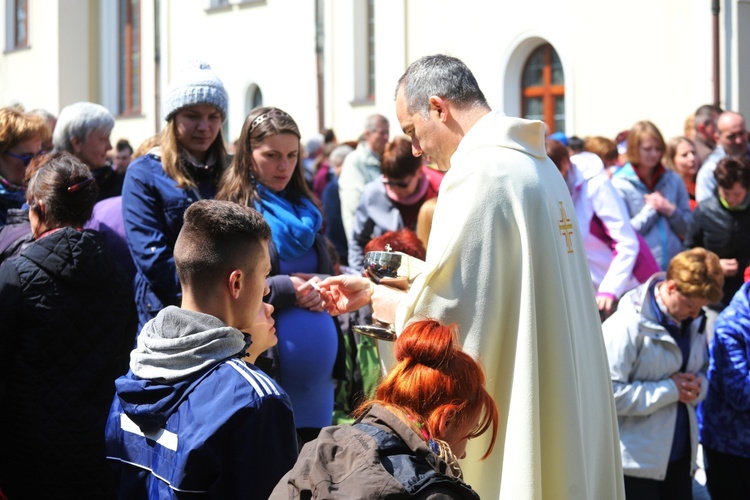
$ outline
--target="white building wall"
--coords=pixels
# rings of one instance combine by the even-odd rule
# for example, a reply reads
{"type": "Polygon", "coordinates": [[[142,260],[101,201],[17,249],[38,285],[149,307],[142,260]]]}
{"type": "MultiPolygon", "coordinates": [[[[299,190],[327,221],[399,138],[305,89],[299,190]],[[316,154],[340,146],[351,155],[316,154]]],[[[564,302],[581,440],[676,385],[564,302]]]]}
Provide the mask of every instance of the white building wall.
{"type": "Polygon", "coordinates": [[[0,107],[20,102],[26,109],[43,108],[55,114],[58,112],[60,99],[59,71],[60,63],[58,9],[59,1],[39,2],[41,1],[28,2],[30,23],[28,28],[29,48],[5,53],[6,25],[6,4],[0,8],[0,29],[3,33],[0,39],[3,44],[3,52],[0,56],[0,107]]]}
{"type": "MultiPolygon", "coordinates": [[[[686,116],[712,99],[710,2],[703,0],[632,0],[626,3],[596,0],[527,0],[523,2],[504,0],[377,0],[375,4],[376,52],[376,88],[374,100],[362,100],[363,54],[367,0],[321,0],[324,16],[324,126],[334,128],[340,141],[354,139],[362,132],[365,117],[377,111],[390,119],[392,135],[401,131],[395,120],[393,93],[396,82],[409,63],[424,55],[443,52],[462,58],[474,72],[492,107],[514,115],[520,114],[520,74],[527,57],[540,43],[551,43],[562,60],[566,81],[566,133],[582,136],[597,134],[611,137],[641,119],[652,119],[667,138],[682,133],[686,116]]],[[[266,104],[281,107],[294,116],[306,138],[318,131],[314,0],[231,1],[230,7],[208,10],[209,0],[141,0],[142,116],[118,119],[112,138],[127,137],[135,145],[163,127],[156,101],[154,50],[154,2],[161,6],[161,92],[164,96],[171,77],[187,59],[198,57],[210,61],[229,92],[228,141],[238,137],[248,109],[248,89],[258,86],[266,104]]],[[[30,0],[30,49],[0,54],[0,106],[20,101],[27,108],[42,107],[57,113],[61,107],[79,100],[112,101],[111,58],[113,32],[101,18],[116,5],[114,0],[30,0]]],[[[750,48],[750,1],[724,0],[721,13],[721,105],[750,115],[749,63],[744,61],[742,48],[750,48]]],[[[5,40],[5,7],[0,25],[5,40]]]]}
{"type": "Polygon", "coordinates": [[[236,4],[221,9],[207,10],[208,1],[166,0],[169,31],[168,71],[164,91],[172,76],[189,59],[198,57],[207,61],[222,80],[229,95],[228,132],[227,140],[232,141],[238,138],[247,112],[247,91],[253,85],[258,85],[263,95],[264,105],[279,107],[292,115],[299,126],[304,138],[317,132],[317,85],[316,78],[314,4],[313,0],[271,0],[256,3],[236,4]]]}

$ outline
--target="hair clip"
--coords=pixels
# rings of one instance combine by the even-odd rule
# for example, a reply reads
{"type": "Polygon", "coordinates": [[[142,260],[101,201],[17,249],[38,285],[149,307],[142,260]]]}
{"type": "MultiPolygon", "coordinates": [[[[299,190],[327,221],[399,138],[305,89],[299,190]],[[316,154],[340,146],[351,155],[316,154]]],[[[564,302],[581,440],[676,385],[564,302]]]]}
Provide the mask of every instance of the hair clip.
{"type": "Polygon", "coordinates": [[[89,177],[89,178],[74,184],[68,187],[67,188],[67,192],[71,193],[79,190],[90,185],[96,181],[93,177],[89,177]]]}
{"type": "Polygon", "coordinates": [[[254,128],[265,121],[273,116],[279,116],[290,117],[287,113],[281,110],[277,109],[273,109],[255,118],[251,124],[250,129],[250,134],[254,129],[254,128]]]}

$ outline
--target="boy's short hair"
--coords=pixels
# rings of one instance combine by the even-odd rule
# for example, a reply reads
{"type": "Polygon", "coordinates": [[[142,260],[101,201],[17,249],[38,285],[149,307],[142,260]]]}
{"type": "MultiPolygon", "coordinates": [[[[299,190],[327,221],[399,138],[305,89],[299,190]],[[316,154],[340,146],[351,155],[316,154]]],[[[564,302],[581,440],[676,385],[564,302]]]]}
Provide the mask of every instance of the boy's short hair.
{"type": "Polygon", "coordinates": [[[261,214],[252,208],[227,201],[209,200],[201,200],[191,205],[184,214],[184,222],[175,244],[174,255],[177,272],[182,287],[194,290],[211,289],[235,268],[250,272],[261,251],[261,242],[270,240],[271,230],[261,214]]]}
{"type": "Polygon", "coordinates": [[[700,247],[681,252],[671,259],[666,274],[666,279],[674,281],[679,292],[687,298],[705,299],[715,303],[721,300],[723,293],[724,278],[719,258],[715,253],[700,247]]]}

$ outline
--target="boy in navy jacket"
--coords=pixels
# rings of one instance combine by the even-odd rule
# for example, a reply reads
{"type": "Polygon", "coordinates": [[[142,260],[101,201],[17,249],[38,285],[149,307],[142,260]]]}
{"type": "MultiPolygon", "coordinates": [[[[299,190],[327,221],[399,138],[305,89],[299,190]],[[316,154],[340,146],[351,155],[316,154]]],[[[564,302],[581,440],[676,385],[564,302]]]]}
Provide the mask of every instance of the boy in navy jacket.
{"type": "Polygon", "coordinates": [[[193,495],[215,498],[267,498],[278,481],[296,463],[297,447],[294,420],[289,397],[269,376],[241,359],[249,345],[249,332],[262,306],[262,297],[269,292],[265,279],[270,270],[268,246],[271,231],[262,216],[253,209],[226,202],[204,200],[193,204],[185,213],[184,223],[175,245],[175,262],[183,293],[181,308],[169,306],[145,325],[131,354],[129,373],[116,380],[117,393],[111,408],[106,431],[108,457],[115,471],[120,498],[173,498],[193,495]]]}

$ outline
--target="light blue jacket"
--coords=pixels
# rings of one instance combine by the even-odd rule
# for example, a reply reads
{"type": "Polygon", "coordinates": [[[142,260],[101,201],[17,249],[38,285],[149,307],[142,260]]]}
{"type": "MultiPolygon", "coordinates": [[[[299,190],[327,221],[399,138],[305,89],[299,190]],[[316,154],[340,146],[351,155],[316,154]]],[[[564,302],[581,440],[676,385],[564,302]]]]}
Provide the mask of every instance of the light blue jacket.
{"type": "MultiPolygon", "coordinates": [[[[682,352],[672,336],[658,321],[653,298],[654,284],[664,279],[664,273],[653,275],[649,281],[624,295],[615,313],[603,323],[602,328],[609,362],[620,435],[623,471],[627,476],[664,480],[668,466],[677,417],[679,391],[671,376],[680,371],[683,359],[682,352]]],[[[685,371],[701,377],[701,394],[687,407],[690,426],[691,463],[694,470],[698,441],[698,431],[695,407],[705,398],[708,388],[705,372],[707,357],[705,338],[702,332],[703,321],[697,320],[690,325],[690,354],[685,371]]]]}
{"type": "Polygon", "coordinates": [[[654,257],[662,270],[666,270],[669,262],[676,254],[683,250],[682,239],[687,231],[691,216],[688,193],[682,180],[678,175],[671,171],[666,170],[652,191],[639,179],[632,165],[628,163],[613,175],[612,183],[618,193],[624,200],[631,219],[632,226],[644,239],[650,248],[654,257]],[[676,206],[675,212],[669,217],[664,216],[645,203],[644,195],[658,191],[676,206]]]}

